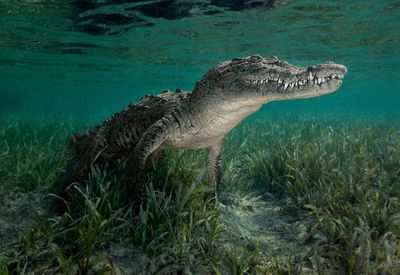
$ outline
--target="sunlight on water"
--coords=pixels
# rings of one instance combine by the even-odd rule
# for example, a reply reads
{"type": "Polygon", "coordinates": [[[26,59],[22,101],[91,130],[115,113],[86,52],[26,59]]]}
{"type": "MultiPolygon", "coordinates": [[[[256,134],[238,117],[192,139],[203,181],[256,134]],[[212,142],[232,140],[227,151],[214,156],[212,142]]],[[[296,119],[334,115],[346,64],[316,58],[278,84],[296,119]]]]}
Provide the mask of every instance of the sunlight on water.
{"type": "Polygon", "coordinates": [[[294,104],[294,106],[331,105],[368,111],[377,107],[386,110],[395,110],[400,106],[399,83],[395,81],[400,72],[400,3],[396,1],[291,1],[287,4],[273,9],[256,8],[239,11],[232,11],[212,6],[214,15],[206,15],[204,9],[192,10],[190,16],[173,20],[145,16],[139,11],[131,11],[138,3],[106,5],[87,11],[80,10],[69,1],[0,1],[0,94],[3,98],[3,108],[25,111],[37,110],[46,112],[115,111],[147,93],[157,93],[164,89],[180,88],[190,90],[198,79],[216,62],[257,53],[265,56],[274,55],[298,65],[308,65],[330,60],[346,65],[349,71],[342,89],[337,94],[300,103],[275,103],[279,108],[294,104]],[[113,15],[102,18],[102,26],[109,25],[108,31],[96,36],[83,18],[95,18],[98,14],[113,15]],[[140,15],[146,22],[124,22],[140,15]],[[118,24],[109,21],[115,18],[119,20],[118,24]]]}

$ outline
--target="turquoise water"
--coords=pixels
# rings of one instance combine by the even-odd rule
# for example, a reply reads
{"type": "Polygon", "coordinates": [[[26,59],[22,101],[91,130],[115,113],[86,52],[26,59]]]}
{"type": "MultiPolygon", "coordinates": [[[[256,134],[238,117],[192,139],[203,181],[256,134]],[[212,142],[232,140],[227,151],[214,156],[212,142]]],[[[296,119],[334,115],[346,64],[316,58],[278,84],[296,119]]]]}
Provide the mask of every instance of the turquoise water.
{"type": "MultiPolygon", "coordinates": [[[[37,274],[95,274],[112,270],[115,274],[208,274],[257,274],[400,274],[400,57],[400,0],[330,0],[58,0],[0,0],[0,274],[18,274],[29,272],[37,274]],[[56,188],[73,165],[79,166],[93,149],[71,159],[66,146],[68,137],[90,127],[145,95],[178,88],[189,91],[208,69],[218,62],[256,54],[266,56],[274,55],[295,65],[308,66],[329,60],[347,66],[348,72],[340,89],[335,93],[315,98],[270,103],[225,137],[222,186],[218,194],[220,204],[210,203],[207,176],[206,151],[172,150],[150,172],[142,211],[132,220],[122,200],[126,193],[122,183],[125,173],[125,162],[96,162],[86,183],[74,186],[68,215],[55,216],[47,211],[56,188]],[[305,272],[295,272],[299,266],[305,272]]],[[[132,194],[136,199],[142,194],[132,194]]]]}
{"type": "MultiPolygon", "coordinates": [[[[339,114],[350,112],[354,114],[382,114],[397,115],[400,104],[400,2],[395,0],[385,1],[290,1],[286,4],[274,8],[264,5],[244,5],[241,9],[226,5],[210,5],[209,1],[194,1],[188,9],[183,1],[168,1],[177,3],[170,8],[174,12],[183,6],[185,12],[175,17],[153,7],[150,14],[146,9],[137,8],[140,4],[156,3],[161,1],[95,1],[79,1],[87,4],[109,2],[86,11],[74,1],[60,1],[40,0],[34,1],[11,0],[0,2],[0,109],[4,113],[75,114],[110,114],[148,93],[156,94],[165,89],[179,88],[190,91],[196,82],[216,62],[254,54],[273,55],[297,65],[308,65],[330,60],[348,66],[348,73],[342,87],[337,93],[318,98],[268,104],[264,109],[286,112],[305,112],[339,114]]],[[[215,4],[223,1],[211,1],[215,4]]]]}

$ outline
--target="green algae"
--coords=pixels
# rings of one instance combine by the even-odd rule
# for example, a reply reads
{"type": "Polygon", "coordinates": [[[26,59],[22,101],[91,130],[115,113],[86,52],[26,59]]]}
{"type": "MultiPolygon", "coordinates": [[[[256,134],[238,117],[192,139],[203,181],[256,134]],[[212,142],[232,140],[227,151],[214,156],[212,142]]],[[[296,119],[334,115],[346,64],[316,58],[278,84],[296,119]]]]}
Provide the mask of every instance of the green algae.
{"type": "Polygon", "coordinates": [[[24,178],[18,173],[9,174],[2,170],[1,193],[2,200],[0,220],[6,225],[1,233],[0,267],[12,274],[30,272],[56,272],[65,274],[102,272],[106,274],[153,273],[172,274],[178,272],[234,274],[278,274],[355,273],[359,274],[383,272],[394,274],[400,270],[400,218],[399,188],[400,179],[400,128],[398,123],[387,120],[353,119],[343,123],[341,119],[285,116],[276,115],[270,118],[251,118],[228,135],[222,191],[218,207],[209,201],[205,169],[206,157],[205,151],[169,151],[165,160],[158,163],[155,171],[149,171],[150,179],[147,190],[147,199],[139,215],[133,218],[128,208],[121,208],[119,180],[124,163],[122,161],[93,169],[87,185],[76,186],[73,206],[70,212],[60,217],[51,217],[46,211],[49,196],[57,176],[64,168],[66,162],[64,145],[69,133],[86,128],[93,123],[73,120],[27,120],[17,117],[2,118],[1,125],[8,125],[2,133],[1,142],[9,146],[1,148],[1,167],[18,166],[24,149],[36,151],[21,160],[24,164],[24,178]],[[37,176],[38,167],[42,167],[36,156],[42,154],[50,160],[58,159],[57,164],[43,170],[41,178],[37,176]],[[30,179],[30,189],[23,189],[23,179],[30,179]]]}
{"type": "Polygon", "coordinates": [[[206,273],[225,274],[400,274],[400,213],[400,155],[399,94],[400,6],[398,0],[376,1],[290,1],[285,5],[269,10],[260,7],[239,12],[215,7],[193,10],[185,19],[145,18],[150,25],[111,25],[106,28],[125,31],[119,34],[90,35],[81,30],[83,17],[98,13],[131,16],[124,9],[141,3],[111,3],[91,12],[79,13],[70,1],[0,1],[0,274],[49,273],[75,274],[206,273]],[[68,160],[65,153],[67,139],[72,133],[84,131],[143,95],[178,88],[190,90],[206,71],[217,62],[251,54],[275,55],[294,64],[305,66],[330,60],[348,66],[348,73],[339,92],[327,96],[301,101],[271,103],[227,136],[222,193],[217,207],[208,201],[205,171],[206,151],[184,151],[168,152],[166,160],[158,164],[156,171],[149,171],[148,198],[139,217],[133,217],[127,208],[121,208],[120,178],[123,161],[93,168],[88,187],[84,184],[76,185],[73,207],[64,217],[51,217],[46,211],[50,195],[68,160]],[[51,117],[60,114],[72,117],[51,117]]]}

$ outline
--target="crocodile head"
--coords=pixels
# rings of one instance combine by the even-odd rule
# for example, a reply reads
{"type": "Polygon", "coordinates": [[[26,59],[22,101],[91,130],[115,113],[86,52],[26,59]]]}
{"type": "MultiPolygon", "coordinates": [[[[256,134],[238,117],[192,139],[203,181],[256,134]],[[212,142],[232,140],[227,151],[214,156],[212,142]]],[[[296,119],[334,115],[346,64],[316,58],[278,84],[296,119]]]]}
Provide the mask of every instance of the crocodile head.
{"type": "Polygon", "coordinates": [[[264,103],[275,100],[306,98],[318,96],[336,91],[342,83],[342,80],[347,71],[346,67],[329,61],[323,64],[307,67],[298,67],[281,60],[274,56],[266,58],[257,55],[249,57],[232,59],[232,61],[219,63],[206,74],[202,80],[204,85],[209,89],[215,89],[224,94],[225,98],[230,97],[238,99],[252,98],[264,103]]]}

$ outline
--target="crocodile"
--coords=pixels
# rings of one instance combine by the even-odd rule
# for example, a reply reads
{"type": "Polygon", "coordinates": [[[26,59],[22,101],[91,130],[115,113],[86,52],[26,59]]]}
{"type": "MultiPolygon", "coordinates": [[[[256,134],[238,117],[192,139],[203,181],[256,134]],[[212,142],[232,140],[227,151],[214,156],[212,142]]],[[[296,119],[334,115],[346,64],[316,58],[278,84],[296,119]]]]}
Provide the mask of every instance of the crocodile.
{"type": "Polygon", "coordinates": [[[87,177],[93,164],[113,159],[127,159],[122,181],[124,188],[124,201],[131,201],[137,211],[142,203],[146,179],[146,163],[155,156],[162,155],[165,149],[208,149],[208,181],[213,190],[212,195],[215,199],[219,189],[222,173],[221,165],[223,154],[224,136],[245,118],[259,110],[265,104],[272,101],[315,97],[336,91],[341,85],[347,70],[345,66],[328,61],[322,64],[306,67],[298,67],[273,56],[264,58],[260,54],[215,64],[196,84],[192,92],[177,90],[173,92],[165,91],[158,95],[147,95],[136,104],[132,104],[86,133],[73,135],[70,139],[69,150],[72,157],[56,193],[57,197],[52,203],[50,209],[57,213],[65,211],[69,194],[68,189],[74,182],[83,182],[87,177]]]}

